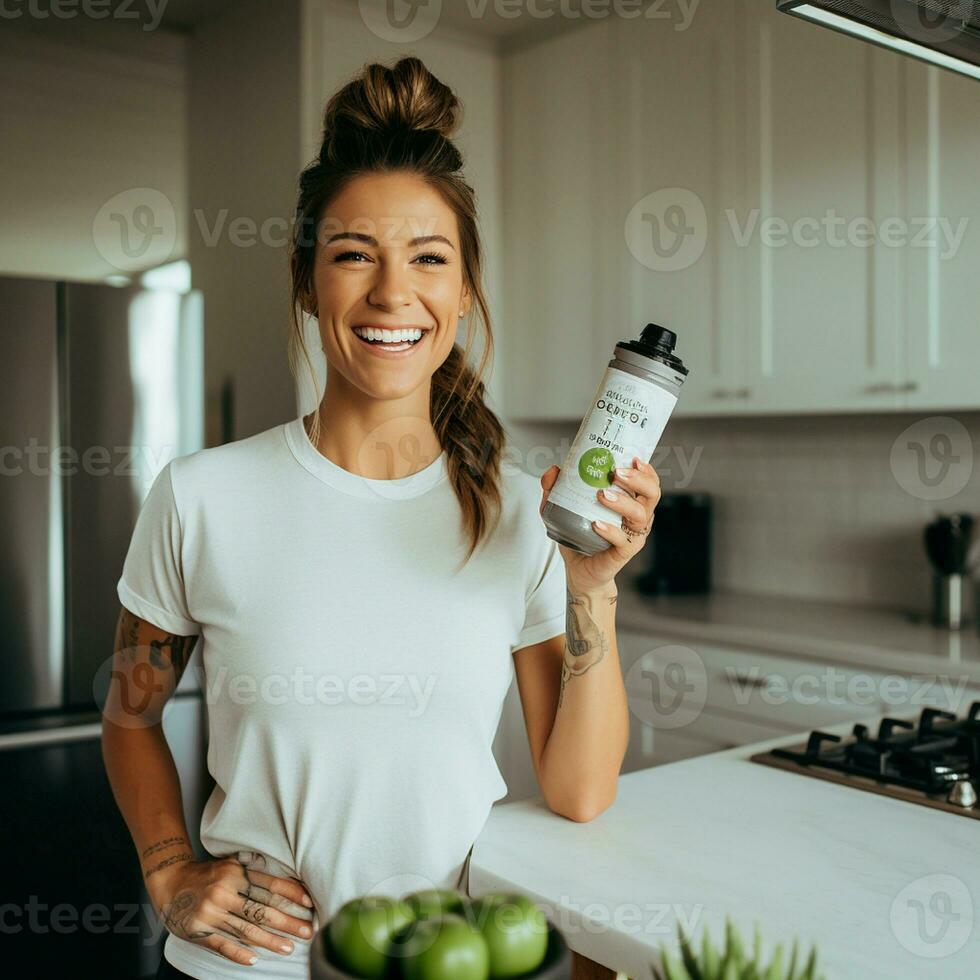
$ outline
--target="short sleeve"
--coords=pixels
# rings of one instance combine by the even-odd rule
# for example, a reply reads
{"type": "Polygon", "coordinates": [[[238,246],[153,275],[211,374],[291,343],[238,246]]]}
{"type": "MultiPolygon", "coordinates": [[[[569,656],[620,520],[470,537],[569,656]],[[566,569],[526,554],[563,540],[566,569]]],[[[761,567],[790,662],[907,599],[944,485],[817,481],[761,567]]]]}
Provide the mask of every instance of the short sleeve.
{"type": "Polygon", "coordinates": [[[566,589],[565,566],[556,542],[547,536],[541,527],[541,534],[545,543],[538,549],[542,557],[535,564],[534,580],[526,600],[525,621],[516,643],[510,648],[512,652],[564,633],[566,621],[566,589]]]}
{"type": "Polygon", "coordinates": [[[188,610],[181,559],[182,543],[182,530],[173,483],[173,471],[176,460],[171,460],[158,473],[140,509],[117,587],[117,594],[122,605],[137,616],[177,635],[189,636],[201,633],[201,626],[192,620],[188,610]]]}

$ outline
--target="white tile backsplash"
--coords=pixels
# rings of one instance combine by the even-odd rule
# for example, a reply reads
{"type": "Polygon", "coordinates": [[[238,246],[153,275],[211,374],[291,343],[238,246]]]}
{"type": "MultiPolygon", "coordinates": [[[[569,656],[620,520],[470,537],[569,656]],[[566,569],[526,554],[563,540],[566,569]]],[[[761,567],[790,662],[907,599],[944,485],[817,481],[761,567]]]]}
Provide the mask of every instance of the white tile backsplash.
{"type": "MultiPolygon", "coordinates": [[[[930,413],[672,420],[665,432],[655,462],[666,492],[696,491],[710,493],[714,503],[713,578],[717,589],[801,597],[927,612],[929,604],[931,571],[923,544],[923,527],[938,514],[963,511],[980,516],[980,469],[975,454],[980,442],[980,412],[954,414],[970,433],[974,451],[954,465],[971,469],[965,488],[945,500],[929,501],[902,487],[892,471],[891,456],[896,439],[909,425],[930,413]]],[[[578,419],[563,423],[506,423],[513,451],[525,469],[537,474],[557,461],[577,431],[578,419]]],[[[635,561],[638,572],[644,563],[642,554],[635,561]]]]}

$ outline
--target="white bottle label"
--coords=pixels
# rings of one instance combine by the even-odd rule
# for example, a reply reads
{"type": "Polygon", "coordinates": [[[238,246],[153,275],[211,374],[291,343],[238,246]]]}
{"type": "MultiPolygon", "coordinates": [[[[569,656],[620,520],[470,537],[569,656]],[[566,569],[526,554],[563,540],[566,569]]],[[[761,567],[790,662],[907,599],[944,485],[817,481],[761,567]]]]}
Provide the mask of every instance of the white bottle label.
{"type": "Polygon", "coordinates": [[[618,523],[618,514],[598,502],[596,491],[611,484],[610,472],[618,466],[631,467],[633,456],[648,462],[655,450],[677,401],[677,397],[656,384],[627,372],[609,367],[597,388],[590,408],[573,442],[558,479],[547,499],[587,519],[618,523]]]}

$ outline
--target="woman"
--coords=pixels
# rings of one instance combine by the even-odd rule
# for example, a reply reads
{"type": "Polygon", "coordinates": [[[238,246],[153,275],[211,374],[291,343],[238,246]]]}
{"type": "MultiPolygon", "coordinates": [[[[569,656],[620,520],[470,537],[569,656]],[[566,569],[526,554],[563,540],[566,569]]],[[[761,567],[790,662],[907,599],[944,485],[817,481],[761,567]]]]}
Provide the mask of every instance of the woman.
{"type": "Polygon", "coordinates": [[[480,373],[492,350],[473,193],[460,174],[461,158],[450,139],[460,111],[456,98],[417,59],[405,57],[390,69],[374,63],[329,101],[320,156],[301,176],[291,267],[293,300],[292,365],[309,364],[299,310],[316,318],[329,372],[317,411],[247,438],[173,460],[159,473],[140,513],[118,588],[122,605],[115,651],[116,684],[103,726],[104,756],[114,791],[136,845],[150,896],[169,932],[159,977],[243,977],[306,977],[310,935],[346,900],[371,891],[399,895],[419,887],[466,887],[469,853],[494,801],[507,792],[490,750],[506,692],[515,669],[532,755],[544,799],[555,814],[587,822],[612,803],[628,737],[627,705],[615,643],[616,574],[644,543],[659,495],[659,480],[650,465],[636,459],[601,497],[611,518],[595,527],[611,548],[590,558],[559,547],[546,536],[539,514],[559,470],[553,466],[540,480],[501,465],[504,432],[483,399],[484,386],[455,342],[458,322],[476,308],[487,335],[480,373]],[[211,858],[198,862],[189,847],[172,760],[157,722],[200,633],[211,726],[208,765],[217,783],[202,816],[201,839],[211,858]],[[145,695],[134,710],[131,688],[145,695]]]}

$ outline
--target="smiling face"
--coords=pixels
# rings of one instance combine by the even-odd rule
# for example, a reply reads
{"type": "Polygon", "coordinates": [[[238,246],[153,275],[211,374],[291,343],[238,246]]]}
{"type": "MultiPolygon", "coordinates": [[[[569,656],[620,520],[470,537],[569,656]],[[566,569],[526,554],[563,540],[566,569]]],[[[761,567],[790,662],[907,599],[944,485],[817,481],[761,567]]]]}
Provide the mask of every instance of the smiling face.
{"type": "Polygon", "coordinates": [[[355,178],[331,203],[322,216],[312,279],[322,345],[328,364],[328,374],[339,375],[362,393],[377,399],[405,398],[425,386],[453,349],[460,313],[469,311],[470,295],[464,284],[462,258],[455,214],[435,189],[413,174],[371,174],[355,178]]]}

